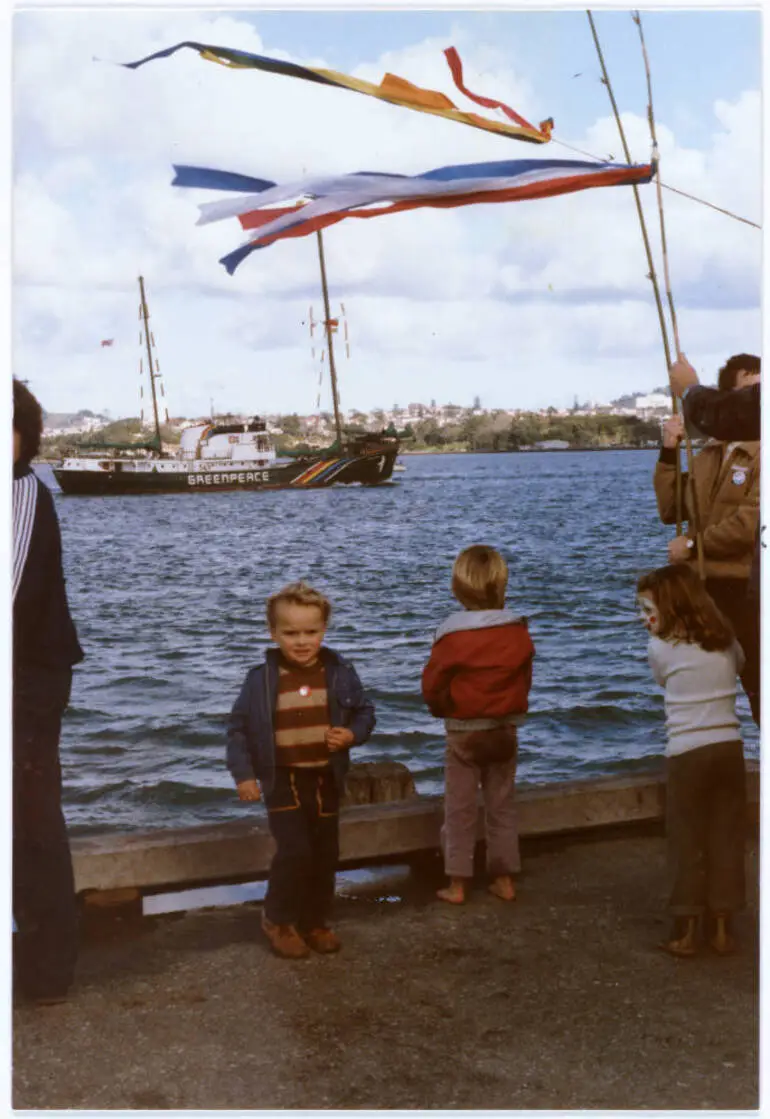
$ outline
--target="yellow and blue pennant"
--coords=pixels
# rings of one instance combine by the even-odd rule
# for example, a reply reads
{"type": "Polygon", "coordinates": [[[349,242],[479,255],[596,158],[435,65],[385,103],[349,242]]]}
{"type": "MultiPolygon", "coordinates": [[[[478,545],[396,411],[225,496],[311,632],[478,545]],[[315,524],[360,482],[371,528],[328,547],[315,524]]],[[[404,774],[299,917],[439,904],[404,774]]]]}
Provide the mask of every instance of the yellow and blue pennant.
{"type": "Polygon", "coordinates": [[[379,85],[332,70],[316,67],[309,67],[240,50],[189,41],[185,41],[136,61],[123,64],[126,68],[136,69],[148,62],[168,57],[184,49],[195,50],[203,59],[236,69],[254,69],[340,88],[371,96],[398,106],[430,114],[514,139],[540,144],[550,140],[553,121],[549,119],[535,127],[503,102],[471,93],[463,83],[462,64],[455,47],[446,48],[444,52],[456,87],[469,99],[486,108],[500,110],[508,119],[504,121],[461,110],[443,93],[422,88],[396,75],[386,73],[379,85]]]}

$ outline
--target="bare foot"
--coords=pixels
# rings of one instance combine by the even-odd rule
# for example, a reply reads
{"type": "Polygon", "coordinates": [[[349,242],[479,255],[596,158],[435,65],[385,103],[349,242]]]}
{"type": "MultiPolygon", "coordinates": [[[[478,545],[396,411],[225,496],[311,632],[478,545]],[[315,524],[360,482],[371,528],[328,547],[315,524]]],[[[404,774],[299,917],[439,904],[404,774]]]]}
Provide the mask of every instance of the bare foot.
{"type": "Polygon", "coordinates": [[[448,887],[438,890],[436,896],[441,900],[453,904],[462,904],[466,901],[464,885],[462,881],[453,879],[448,887]]]}
{"type": "Polygon", "coordinates": [[[509,876],[500,876],[495,878],[488,888],[490,893],[499,898],[506,901],[511,901],[516,899],[516,892],[514,880],[509,876]]]}

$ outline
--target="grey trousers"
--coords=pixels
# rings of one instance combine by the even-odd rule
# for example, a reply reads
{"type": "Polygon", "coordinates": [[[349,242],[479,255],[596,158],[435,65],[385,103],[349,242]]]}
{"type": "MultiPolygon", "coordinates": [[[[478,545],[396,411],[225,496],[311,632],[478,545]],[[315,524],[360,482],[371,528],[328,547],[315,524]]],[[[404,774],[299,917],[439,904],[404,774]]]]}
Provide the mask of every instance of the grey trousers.
{"type": "Polygon", "coordinates": [[[739,740],[703,746],[667,758],[666,815],[670,887],[669,910],[673,916],[698,916],[707,911],[713,914],[730,914],[745,905],[744,841],[745,837],[745,770],[742,744],[739,740]]]}
{"type": "Polygon", "coordinates": [[[442,839],[446,875],[455,878],[472,878],[478,811],[478,789],[482,789],[486,823],[487,869],[492,876],[510,875],[519,871],[521,867],[515,798],[516,748],[516,728],[510,725],[505,731],[511,738],[513,754],[510,760],[479,766],[471,761],[467,750],[468,734],[448,730],[445,764],[445,815],[442,839]]]}

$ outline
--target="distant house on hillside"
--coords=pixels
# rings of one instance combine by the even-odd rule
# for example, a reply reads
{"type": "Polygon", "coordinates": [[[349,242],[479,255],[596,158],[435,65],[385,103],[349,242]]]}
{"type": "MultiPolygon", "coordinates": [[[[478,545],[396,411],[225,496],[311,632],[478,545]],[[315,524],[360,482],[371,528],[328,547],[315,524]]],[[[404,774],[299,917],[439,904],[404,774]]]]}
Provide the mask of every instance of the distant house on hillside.
{"type": "Polygon", "coordinates": [[[640,418],[647,419],[669,414],[671,410],[671,398],[669,393],[654,392],[649,394],[636,397],[635,402],[635,409],[636,413],[640,418]]]}

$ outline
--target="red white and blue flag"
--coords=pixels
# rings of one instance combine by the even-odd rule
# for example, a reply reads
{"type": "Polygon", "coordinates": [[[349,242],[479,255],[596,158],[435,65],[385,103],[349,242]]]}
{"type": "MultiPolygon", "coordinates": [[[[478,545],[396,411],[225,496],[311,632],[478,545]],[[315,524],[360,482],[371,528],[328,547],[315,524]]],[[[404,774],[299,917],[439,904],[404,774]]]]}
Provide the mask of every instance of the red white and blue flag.
{"type": "Polygon", "coordinates": [[[187,166],[175,166],[174,186],[224,190],[238,195],[202,205],[198,225],[236,216],[245,230],[252,231],[247,242],[220,260],[231,275],[248,254],[284,238],[305,236],[346,219],[375,217],[423,207],[444,208],[475,204],[532,200],[601,187],[650,183],[655,173],[655,163],[635,165],[567,160],[534,160],[524,159],[446,166],[413,176],[364,172],[336,176],[308,177],[282,185],[266,180],[219,170],[187,166]]]}

